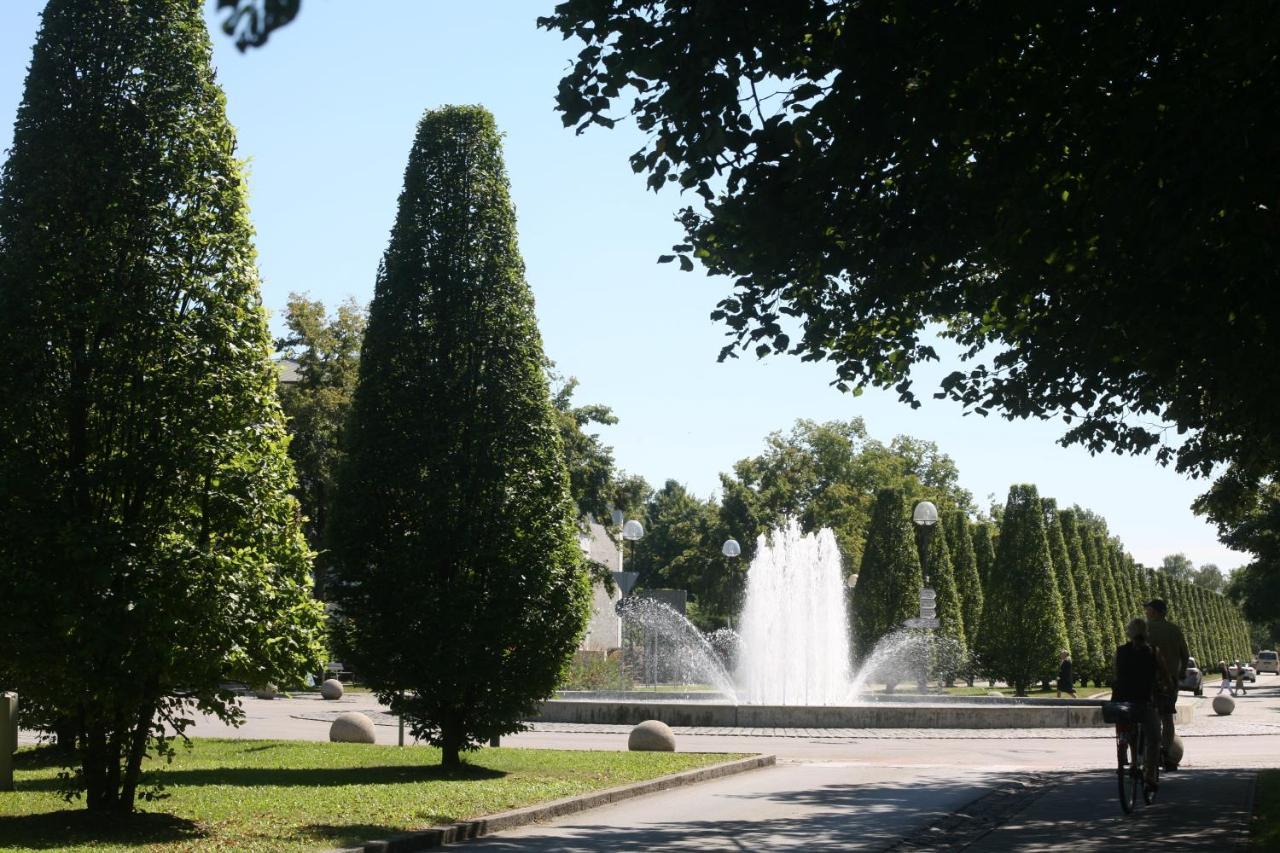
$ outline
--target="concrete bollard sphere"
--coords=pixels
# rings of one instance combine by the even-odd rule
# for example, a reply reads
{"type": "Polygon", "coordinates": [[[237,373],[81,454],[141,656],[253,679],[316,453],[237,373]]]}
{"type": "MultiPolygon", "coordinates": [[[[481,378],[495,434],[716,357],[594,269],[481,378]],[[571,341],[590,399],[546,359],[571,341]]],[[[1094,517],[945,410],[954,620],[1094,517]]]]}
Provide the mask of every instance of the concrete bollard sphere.
{"type": "Polygon", "coordinates": [[[1213,699],[1212,706],[1216,714],[1223,716],[1229,715],[1234,711],[1235,705],[1234,699],[1230,696],[1225,694],[1220,694],[1213,699]]]}
{"type": "Polygon", "coordinates": [[[1180,764],[1184,756],[1184,745],[1181,736],[1175,734],[1168,752],[1168,760],[1175,766],[1180,764]]]}
{"type": "Polygon", "coordinates": [[[376,741],[374,725],[369,717],[362,713],[356,712],[345,712],[337,717],[331,725],[329,736],[330,742],[374,744],[376,741]]]}
{"type": "Polygon", "coordinates": [[[260,699],[272,700],[278,697],[278,688],[276,684],[269,682],[255,690],[255,696],[260,699]]]}
{"type": "Polygon", "coordinates": [[[656,720],[649,720],[636,725],[632,730],[628,739],[628,750],[633,751],[675,751],[675,737],[673,732],[667,724],[656,720]]]}
{"type": "Polygon", "coordinates": [[[319,690],[323,699],[328,700],[336,700],[341,698],[345,692],[342,683],[336,679],[328,679],[321,683],[319,690]]]}

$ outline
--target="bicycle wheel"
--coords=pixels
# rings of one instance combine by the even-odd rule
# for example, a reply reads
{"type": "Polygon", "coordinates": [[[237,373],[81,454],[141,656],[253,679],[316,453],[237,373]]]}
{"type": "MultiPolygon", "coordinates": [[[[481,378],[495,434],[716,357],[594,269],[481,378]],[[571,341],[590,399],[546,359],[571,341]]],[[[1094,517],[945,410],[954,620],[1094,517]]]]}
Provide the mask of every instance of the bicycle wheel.
{"type": "Polygon", "coordinates": [[[1119,743],[1119,757],[1117,773],[1119,796],[1122,811],[1126,814],[1132,813],[1137,800],[1137,786],[1141,779],[1141,772],[1138,762],[1141,756],[1131,735],[1119,743]]]}

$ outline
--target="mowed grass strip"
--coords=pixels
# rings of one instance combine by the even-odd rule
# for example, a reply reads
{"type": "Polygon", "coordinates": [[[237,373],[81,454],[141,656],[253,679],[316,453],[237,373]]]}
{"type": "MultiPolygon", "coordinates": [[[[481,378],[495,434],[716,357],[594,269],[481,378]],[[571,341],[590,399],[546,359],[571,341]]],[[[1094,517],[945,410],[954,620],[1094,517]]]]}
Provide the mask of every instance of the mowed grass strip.
{"type": "Polygon", "coordinates": [[[403,747],[287,741],[195,739],[193,750],[179,746],[174,763],[152,762],[150,767],[168,797],[139,805],[141,813],[127,819],[98,819],[86,814],[81,803],[67,805],[57,793],[59,764],[50,750],[24,750],[17,755],[16,793],[0,793],[0,850],[121,851],[308,851],[348,845],[431,825],[449,823],[682,771],[741,757],[735,754],[647,753],[486,748],[467,756],[465,767],[448,773],[439,767],[440,750],[423,746],[403,747]]]}
{"type": "Polygon", "coordinates": [[[1257,776],[1252,815],[1249,830],[1249,849],[1253,851],[1280,851],[1280,769],[1267,769],[1259,771],[1257,776]]]}

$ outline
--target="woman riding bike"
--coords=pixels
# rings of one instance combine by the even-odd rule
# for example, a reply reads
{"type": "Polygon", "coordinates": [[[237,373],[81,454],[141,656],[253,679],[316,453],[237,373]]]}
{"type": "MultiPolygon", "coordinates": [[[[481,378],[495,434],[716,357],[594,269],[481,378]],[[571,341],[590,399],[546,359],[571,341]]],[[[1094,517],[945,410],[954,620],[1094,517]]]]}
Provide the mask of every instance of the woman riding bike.
{"type": "Polygon", "coordinates": [[[1160,758],[1160,721],[1154,701],[1154,696],[1159,672],[1158,663],[1152,648],[1147,644],[1147,627],[1144,619],[1134,618],[1126,627],[1127,643],[1117,648],[1114,658],[1114,674],[1111,701],[1133,703],[1139,706],[1137,718],[1145,730],[1143,745],[1144,782],[1149,792],[1154,793],[1158,787],[1158,766],[1160,758]]]}

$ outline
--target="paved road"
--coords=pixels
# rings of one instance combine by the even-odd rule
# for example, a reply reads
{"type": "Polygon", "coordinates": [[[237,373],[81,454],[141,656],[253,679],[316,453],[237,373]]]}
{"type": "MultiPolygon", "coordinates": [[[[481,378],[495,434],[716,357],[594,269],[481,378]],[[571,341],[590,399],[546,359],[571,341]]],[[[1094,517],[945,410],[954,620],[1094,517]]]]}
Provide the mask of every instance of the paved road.
{"type": "Polygon", "coordinates": [[[528,827],[457,846],[480,851],[528,851],[532,853],[607,851],[702,850],[883,850],[982,795],[991,785],[986,773],[934,772],[905,776],[899,770],[833,762],[783,765],[685,789],[648,796],[566,818],[547,826],[528,827]]]}

